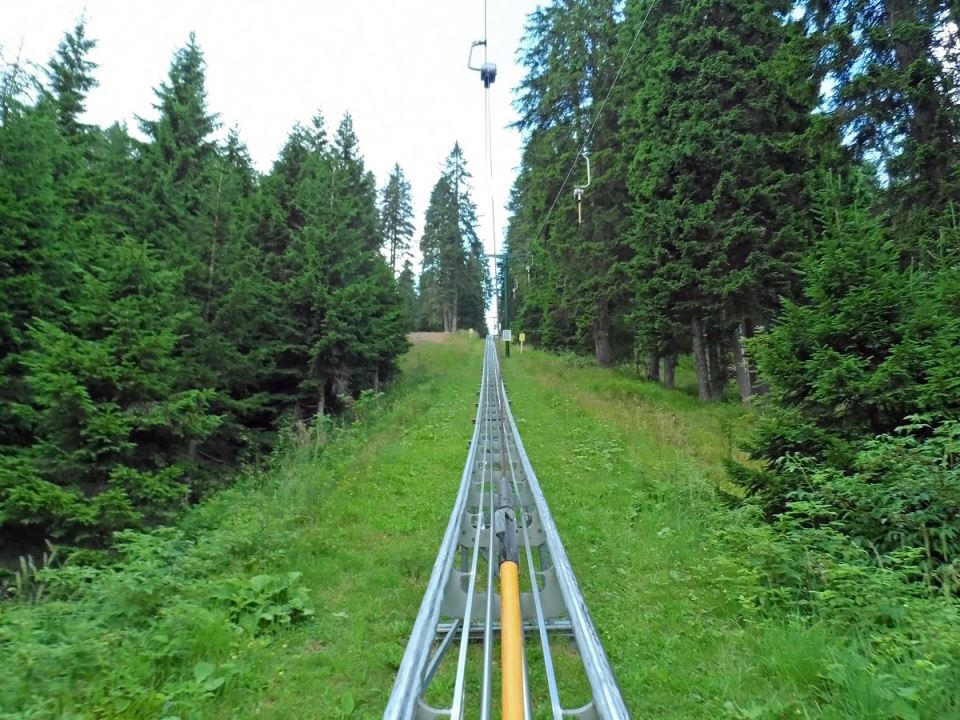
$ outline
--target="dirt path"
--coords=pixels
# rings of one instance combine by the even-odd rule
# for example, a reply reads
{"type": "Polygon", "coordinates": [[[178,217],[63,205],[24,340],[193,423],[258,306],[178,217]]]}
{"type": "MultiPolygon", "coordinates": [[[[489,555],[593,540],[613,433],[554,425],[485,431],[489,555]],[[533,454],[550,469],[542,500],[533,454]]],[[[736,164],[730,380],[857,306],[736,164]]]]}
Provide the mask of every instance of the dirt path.
{"type": "Polygon", "coordinates": [[[409,340],[414,344],[426,343],[449,344],[456,335],[452,333],[436,332],[413,332],[408,334],[409,340]]]}

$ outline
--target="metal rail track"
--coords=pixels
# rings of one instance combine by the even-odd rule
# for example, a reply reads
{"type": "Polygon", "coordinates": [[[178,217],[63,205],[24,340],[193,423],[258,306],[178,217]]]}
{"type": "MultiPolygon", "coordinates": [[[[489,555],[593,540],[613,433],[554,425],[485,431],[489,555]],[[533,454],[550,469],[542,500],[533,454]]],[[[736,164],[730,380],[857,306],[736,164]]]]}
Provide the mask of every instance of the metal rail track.
{"type": "Polygon", "coordinates": [[[474,431],[457,497],[383,717],[387,720],[423,720],[508,717],[494,713],[494,686],[509,683],[497,671],[510,666],[505,660],[496,668],[493,648],[501,643],[499,568],[497,559],[512,551],[519,561],[523,589],[520,594],[523,640],[522,675],[523,709],[516,717],[589,720],[626,720],[629,714],[568,559],[538,481],[525,451],[504,390],[495,343],[488,337],[474,431]],[[560,694],[580,683],[577,707],[566,707],[560,694]]]}

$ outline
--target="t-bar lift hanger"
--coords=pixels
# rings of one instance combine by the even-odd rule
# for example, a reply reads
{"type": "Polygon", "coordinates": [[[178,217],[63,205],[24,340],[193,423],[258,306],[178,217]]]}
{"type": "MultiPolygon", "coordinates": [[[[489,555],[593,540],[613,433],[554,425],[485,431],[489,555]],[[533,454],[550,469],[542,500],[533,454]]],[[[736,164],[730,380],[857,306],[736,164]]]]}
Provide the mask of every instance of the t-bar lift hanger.
{"type": "Polygon", "coordinates": [[[587,179],[585,184],[575,186],[573,190],[574,197],[577,203],[578,217],[578,224],[582,226],[582,199],[584,191],[590,186],[591,178],[591,172],[589,155],[586,150],[581,150],[579,155],[585,159],[587,175],[587,179]]]}
{"type": "Polygon", "coordinates": [[[496,80],[497,68],[495,63],[487,62],[482,63],[479,67],[473,65],[473,57],[474,49],[479,46],[486,46],[487,40],[481,40],[479,41],[474,41],[471,46],[468,58],[468,68],[472,70],[480,72],[480,76],[485,88],[489,88],[491,84],[496,80]]]}

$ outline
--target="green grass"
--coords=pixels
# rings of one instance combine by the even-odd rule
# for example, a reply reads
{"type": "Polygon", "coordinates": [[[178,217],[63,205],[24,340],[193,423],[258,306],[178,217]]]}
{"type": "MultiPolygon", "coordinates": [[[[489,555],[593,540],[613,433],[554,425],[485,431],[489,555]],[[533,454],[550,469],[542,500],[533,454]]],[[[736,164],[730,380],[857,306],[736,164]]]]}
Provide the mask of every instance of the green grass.
{"type": "MultiPolygon", "coordinates": [[[[482,357],[482,342],[461,335],[440,343],[419,342],[404,360],[402,377],[386,395],[358,404],[358,423],[330,432],[299,430],[265,467],[250,470],[238,485],[188,514],[178,528],[127,538],[122,563],[104,568],[74,563],[40,577],[52,599],[35,606],[0,604],[0,652],[11,671],[0,674],[0,719],[79,719],[380,718],[454,501],[470,437],[482,357]]],[[[521,433],[633,715],[638,718],[934,718],[895,698],[911,690],[874,677],[861,651],[869,641],[755,606],[761,578],[741,545],[727,545],[725,529],[743,526],[762,540],[770,531],[720,502],[717,489],[725,483],[722,464],[750,419],[736,404],[703,405],[692,396],[683,371],[678,392],[638,380],[628,372],[603,370],[528,349],[504,362],[506,383],[521,433]]]]}
{"type": "Polygon", "coordinates": [[[569,555],[632,712],[638,717],[685,718],[736,716],[736,708],[787,707],[799,700],[797,689],[761,671],[755,627],[747,623],[726,563],[718,563],[709,539],[723,515],[715,498],[715,487],[724,481],[722,461],[731,451],[731,435],[746,422],[737,405],[703,406],[694,397],[597,368],[581,368],[536,351],[505,361],[505,382],[526,448],[546,494],[569,555]]]}
{"type": "MultiPolygon", "coordinates": [[[[692,374],[681,368],[676,392],[636,378],[632,372],[605,370],[577,361],[534,351],[504,361],[504,376],[517,424],[633,716],[667,719],[720,718],[829,718],[914,720],[949,716],[958,701],[949,677],[957,675],[956,659],[947,660],[953,642],[939,642],[936,631],[876,628],[829,618],[802,619],[779,607],[760,607],[769,578],[758,570],[754,551],[781,550],[769,527],[722,501],[730,492],[723,465],[750,426],[751,416],[736,403],[704,404],[696,400],[692,374]]],[[[938,628],[949,633],[956,608],[938,613],[938,628]]],[[[848,604],[863,604],[854,586],[848,604]]],[[[885,602],[881,596],[864,602],[885,602]]]]}

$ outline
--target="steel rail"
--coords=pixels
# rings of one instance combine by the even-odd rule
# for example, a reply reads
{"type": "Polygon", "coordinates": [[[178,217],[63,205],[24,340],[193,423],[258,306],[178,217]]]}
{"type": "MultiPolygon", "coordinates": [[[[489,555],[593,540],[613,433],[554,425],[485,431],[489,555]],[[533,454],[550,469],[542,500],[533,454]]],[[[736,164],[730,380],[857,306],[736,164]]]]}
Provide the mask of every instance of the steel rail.
{"type": "MultiPolygon", "coordinates": [[[[450,577],[458,546],[457,539],[471,486],[470,478],[476,457],[482,425],[481,421],[484,403],[478,402],[474,431],[459,489],[449,521],[416,619],[384,714],[384,720],[410,720],[416,716],[417,707],[424,689],[425,672],[439,621],[444,587],[450,577]]],[[[480,397],[486,391],[488,378],[485,371],[481,379],[480,397]]],[[[468,626],[472,618],[466,617],[463,624],[468,626]]]]}
{"type": "MultiPolygon", "coordinates": [[[[492,720],[493,648],[505,626],[517,627],[516,616],[501,622],[500,597],[496,583],[504,553],[524,555],[529,591],[520,591],[521,616],[519,626],[523,635],[538,636],[549,699],[550,716],[556,720],[629,720],[630,716],[574,574],[540,484],[526,455],[501,377],[499,359],[492,339],[487,339],[474,431],[453,509],[384,714],[385,720],[462,720],[469,705],[471,717],[492,720]],[[553,659],[550,640],[572,636],[590,689],[591,701],[579,708],[564,708],[561,702],[557,672],[553,659]],[[424,696],[438,675],[445,678],[444,659],[455,643],[458,647],[452,691],[445,679],[443,686],[450,694],[449,707],[432,707],[424,696]],[[480,662],[483,680],[479,688],[468,684],[470,662],[480,662]],[[482,653],[473,653],[468,645],[482,643],[482,653]],[[486,561],[486,570],[480,570],[480,558],[486,561]]],[[[531,720],[534,712],[526,648],[522,648],[521,663],[524,717],[531,720]]],[[[430,697],[442,694],[438,688],[430,697]]]]}
{"type": "MultiPolygon", "coordinates": [[[[554,720],[562,720],[563,713],[549,639],[540,591],[536,578],[537,574],[534,562],[528,530],[527,516],[523,509],[522,499],[512,456],[507,445],[508,466],[510,470],[510,479],[516,501],[520,505],[523,518],[522,531],[528,569],[531,579],[531,594],[533,599],[537,629],[540,640],[552,711],[554,720]]],[[[508,405],[504,388],[501,381],[498,396],[498,404],[503,412],[508,405]]],[[[514,440],[519,440],[519,433],[514,429],[514,440]]],[[[506,425],[503,430],[506,435],[506,425]]]]}

